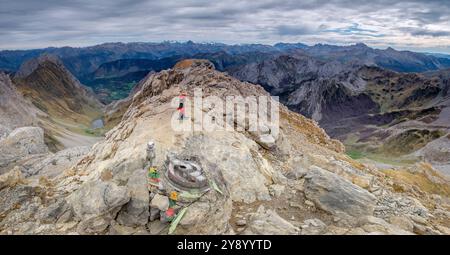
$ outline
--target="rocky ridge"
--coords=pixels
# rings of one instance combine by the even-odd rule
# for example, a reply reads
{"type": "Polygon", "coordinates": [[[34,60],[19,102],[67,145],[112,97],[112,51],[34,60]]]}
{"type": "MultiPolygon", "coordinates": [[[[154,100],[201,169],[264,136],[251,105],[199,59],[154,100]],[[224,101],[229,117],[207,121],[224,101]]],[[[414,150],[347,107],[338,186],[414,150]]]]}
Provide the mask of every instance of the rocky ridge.
{"type": "Polygon", "coordinates": [[[11,131],[12,129],[23,126],[30,126],[37,123],[38,115],[46,115],[37,109],[30,103],[26,101],[20,93],[18,93],[9,75],[0,71],[0,138],[5,134],[7,130],[11,131]]]}
{"type": "MultiPolygon", "coordinates": [[[[93,130],[92,123],[103,115],[103,106],[96,98],[92,91],[80,83],[65,67],[57,57],[50,55],[43,55],[25,62],[14,76],[12,82],[10,79],[6,81],[13,92],[21,97],[8,97],[10,104],[16,104],[16,106],[1,112],[1,114],[8,113],[16,107],[23,105],[22,100],[28,106],[25,110],[23,106],[17,116],[19,117],[25,114],[31,115],[34,117],[32,122],[28,121],[12,127],[35,126],[42,127],[45,131],[45,142],[53,152],[67,148],[79,146],[92,145],[95,141],[99,140],[93,130]]],[[[15,121],[8,121],[5,123],[15,123],[15,121]]]]}
{"type": "Polygon", "coordinates": [[[450,107],[448,69],[424,74],[412,73],[399,73],[357,62],[344,64],[335,60],[324,61],[299,53],[287,55],[283,55],[229,70],[230,74],[239,79],[264,86],[271,94],[280,97],[280,101],[294,111],[316,120],[332,137],[340,140],[352,151],[370,158],[386,159],[401,164],[405,162],[425,160],[433,164],[444,173],[449,173],[448,157],[444,158],[450,130],[449,115],[450,107]],[[433,154],[442,155],[433,158],[433,154]]]}
{"type": "MultiPolygon", "coordinates": [[[[280,131],[278,136],[271,136],[270,122],[257,132],[250,132],[244,124],[242,131],[189,132],[175,131],[170,124],[176,109],[170,101],[184,91],[190,98],[195,88],[202,88],[204,96],[251,96],[268,95],[262,87],[239,81],[223,73],[216,71],[210,62],[198,60],[186,60],[169,69],[149,76],[134,96],[119,124],[106,134],[105,140],[99,142],[73,165],[62,168],[59,173],[40,178],[39,171],[26,178],[18,168],[0,176],[0,195],[3,199],[0,203],[0,234],[167,234],[170,228],[169,206],[172,200],[172,191],[177,191],[179,196],[172,208],[177,215],[183,216],[173,232],[179,234],[449,234],[449,194],[441,191],[448,189],[449,181],[426,165],[417,165],[410,169],[398,170],[411,176],[421,176],[432,185],[441,185],[437,191],[400,177],[354,161],[344,154],[344,148],[341,143],[330,138],[316,122],[291,111],[280,104],[280,131]],[[160,182],[154,183],[148,176],[148,166],[156,166],[160,175],[160,182]],[[261,139],[262,136],[272,137],[268,140],[261,139]]],[[[183,124],[197,122],[189,112],[183,124]]],[[[210,109],[204,111],[216,119],[223,119],[210,109]]]]}

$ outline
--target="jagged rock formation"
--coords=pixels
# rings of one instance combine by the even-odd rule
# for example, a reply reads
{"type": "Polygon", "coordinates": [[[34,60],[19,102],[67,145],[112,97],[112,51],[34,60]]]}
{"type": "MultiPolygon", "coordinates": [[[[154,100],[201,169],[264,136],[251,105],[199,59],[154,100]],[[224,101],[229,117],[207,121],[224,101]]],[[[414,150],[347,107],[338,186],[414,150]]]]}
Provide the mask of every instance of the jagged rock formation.
{"type": "Polygon", "coordinates": [[[30,126],[37,123],[37,114],[45,115],[41,112],[23,98],[21,94],[17,92],[15,85],[11,82],[10,76],[0,71],[0,138],[6,134],[8,129],[10,131],[15,128],[23,126],[30,126]]]}
{"type": "MultiPolygon", "coordinates": [[[[133,62],[143,59],[155,60],[180,56],[194,56],[198,54],[209,54],[225,53],[231,55],[240,55],[248,53],[263,53],[276,54],[281,52],[296,51],[305,52],[309,55],[324,59],[330,59],[345,62],[356,60],[365,63],[373,63],[379,66],[397,71],[416,72],[434,70],[444,67],[450,67],[450,62],[447,56],[432,55],[407,51],[399,51],[389,48],[384,50],[371,48],[362,43],[345,46],[341,46],[321,44],[310,46],[300,43],[278,43],[274,45],[251,44],[229,45],[218,43],[196,43],[189,41],[184,43],[176,42],[146,43],[106,43],[90,47],[74,48],[70,47],[7,51],[0,51],[0,69],[16,71],[24,61],[45,54],[52,54],[61,58],[70,71],[79,78],[85,75],[96,71],[102,64],[110,62],[105,68],[116,67],[121,63],[112,61],[129,59],[133,62]]],[[[125,60],[125,69],[129,68],[128,62],[125,60]]]]}
{"type": "Polygon", "coordinates": [[[373,214],[376,199],[375,196],[362,188],[346,180],[341,178],[337,175],[329,172],[318,167],[311,167],[305,178],[305,196],[321,209],[344,218],[356,217],[373,214]],[[343,201],[340,203],[336,203],[336,201],[343,201]]]}
{"type": "MultiPolygon", "coordinates": [[[[25,233],[32,234],[62,233],[101,234],[167,234],[172,213],[184,216],[175,230],[176,234],[376,234],[447,233],[450,222],[448,212],[450,207],[448,179],[436,173],[426,165],[418,165],[414,168],[383,173],[371,166],[358,163],[345,155],[342,144],[330,138],[316,123],[280,105],[280,134],[274,137],[274,146],[262,146],[244,123],[242,130],[224,131],[177,131],[172,125],[173,115],[178,116],[176,107],[170,102],[183,92],[192,98],[195,88],[201,88],[205,96],[215,96],[223,99],[227,96],[255,96],[268,95],[262,87],[239,81],[223,73],[216,71],[210,61],[186,60],[169,69],[152,75],[142,82],[142,87],[132,98],[131,103],[119,124],[106,134],[105,140],[98,143],[76,164],[55,177],[33,182],[13,170],[0,178],[0,211],[0,233],[9,234],[25,233]],[[192,163],[199,167],[195,171],[187,172],[206,177],[209,189],[191,193],[184,188],[169,185],[167,174],[170,164],[184,165],[179,161],[192,163]],[[147,175],[147,166],[155,166],[160,173],[159,182],[147,175]],[[177,203],[171,206],[172,191],[178,191],[177,203]],[[413,181],[414,177],[421,178],[419,184],[413,181]],[[394,216],[403,217],[409,221],[402,221],[394,216]],[[148,141],[153,141],[148,152],[148,141]]],[[[174,122],[182,126],[200,121],[188,110],[186,119],[174,122]]],[[[224,118],[210,107],[204,109],[204,113],[216,120],[224,118]]],[[[181,173],[179,177],[190,178],[181,173]]]]}
{"type": "MultiPolygon", "coordinates": [[[[193,43],[164,42],[160,43],[107,43],[90,47],[74,48],[69,47],[11,51],[0,51],[0,69],[12,72],[18,71],[20,76],[27,74],[26,69],[19,70],[21,65],[25,62],[40,55],[57,56],[71,72],[83,83],[91,87],[104,103],[110,103],[114,100],[125,98],[134,85],[150,71],[159,71],[171,67],[178,61],[188,58],[198,58],[207,59],[214,63],[217,70],[226,71],[230,68],[264,60],[279,55],[304,54],[321,60],[337,62],[342,64],[355,63],[373,65],[400,72],[420,72],[436,70],[450,67],[450,61],[447,57],[443,56],[405,51],[399,51],[389,48],[384,50],[371,48],[361,43],[345,46],[340,46],[319,44],[311,46],[300,43],[278,43],[274,45],[249,44],[243,45],[229,45],[214,43],[193,43]]],[[[28,70],[32,70],[37,61],[30,61],[28,70]]]]}
{"type": "MultiPolygon", "coordinates": [[[[242,80],[260,84],[272,94],[280,96],[283,103],[293,110],[319,121],[321,126],[333,137],[345,143],[355,157],[384,158],[394,155],[395,159],[393,163],[402,164],[423,158],[445,172],[450,172],[450,166],[447,160],[438,160],[429,156],[434,151],[441,154],[442,148],[433,144],[446,144],[449,124],[448,120],[448,70],[443,69],[450,65],[447,59],[406,51],[397,51],[391,48],[385,50],[373,49],[363,44],[344,46],[322,45],[307,46],[302,44],[252,45],[233,46],[214,44],[198,44],[190,43],[135,44],[106,44],[93,47],[77,49],[68,48],[33,51],[28,55],[23,52],[7,52],[5,59],[17,57],[21,59],[43,52],[58,55],[69,69],[95,89],[102,98],[108,97],[123,98],[140,77],[144,77],[148,70],[158,70],[170,66],[180,59],[193,56],[209,59],[216,65],[217,69],[225,71],[242,80]],[[423,75],[394,73],[377,67],[404,72],[418,72],[441,69],[438,73],[427,73],[423,75]],[[410,149],[398,151],[397,144],[410,149]],[[440,139],[435,143],[429,142],[440,139]]],[[[129,98],[117,102],[108,111],[109,129],[117,123],[131,102],[129,98]]],[[[20,78],[30,74],[44,61],[57,62],[51,55],[45,55],[40,59],[32,60],[22,65],[16,76],[20,78]]],[[[74,142],[62,139],[66,145],[74,142]]],[[[39,104],[41,108],[53,109],[39,104]]]]}
{"type": "Polygon", "coordinates": [[[43,56],[23,64],[23,68],[15,75],[14,84],[8,75],[0,72],[0,146],[0,173],[4,173],[14,169],[21,171],[24,177],[54,177],[60,173],[87,153],[88,147],[73,146],[84,142],[92,144],[96,139],[81,135],[76,133],[76,128],[82,128],[83,121],[90,125],[90,114],[100,114],[101,106],[88,90],[83,87],[62,65],[57,58],[50,56],[43,56]],[[72,147],[54,154],[49,151],[56,151],[65,147],[72,147]],[[80,140],[73,143],[64,142],[68,139],[80,140]],[[89,114],[86,109],[94,109],[89,114]]]}
{"type": "Polygon", "coordinates": [[[308,55],[329,60],[336,60],[342,62],[357,62],[363,64],[374,65],[391,70],[399,72],[421,72],[440,69],[448,67],[450,63],[447,59],[434,57],[429,55],[407,51],[398,51],[390,47],[384,50],[371,48],[361,42],[356,44],[347,46],[338,46],[322,44],[318,44],[308,48],[304,49],[308,55]]]}
{"type": "Polygon", "coordinates": [[[46,62],[56,63],[54,64],[62,65],[62,64],[58,57],[50,54],[43,54],[38,57],[34,58],[31,59],[22,63],[20,67],[15,74],[14,78],[18,79],[22,79],[25,78],[30,75],[41,65],[46,62]]]}
{"type": "Polygon", "coordinates": [[[44,142],[44,133],[42,129],[37,127],[22,127],[15,130],[8,134],[8,136],[0,141],[0,173],[3,173],[10,168],[12,164],[16,164],[18,160],[19,161],[29,160],[29,158],[41,154],[46,154],[48,151],[48,149],[44,142]]]}
{"type": "Polygon", "coordinates": [[[447,143],[450,130],[449,114],[450,104],[448,71],[443,70],[435,73],[417,74],[396,73],[373,66],[367,66],[357,62],[344,64],[336,61],[324,62],[303,54],[284,55],[230,70],[230,74],[237,78],[264,86],[271,94],[280,96],[280,101],[292,110],[314,119],[333,137],[345,143],[349,150],[359,154],[382,158],[394,156],[399,163],[424,159],[434,164],[448,174],[448,159],[439,161],[431,156],[431,151],[442,152],[443,145],[447,143]]]}
{"type": "Polygon", "coordinates": [[[70,72],[66,70],[62,63],[57,57],[50,55],[43,55],[37,58],[32,59],[22,64],[20,70],[15,74],[13,83],[3,75],[2,78],[14,92],[8,93],[8,99],[6,103],[17,105],[8,109],[0,111],[1,115],[14,113],[14,109],[21,110],[17,115],[18,119],[6,122],[13,124],[19,120],[20,124],[13,127],[26,126],[32,125],[42,127],[45,131],[45,141],[52,151],[62,150],[61,149],[83,145],[91,145],[99,139],[94,137],[93,125],[94,121],[102,116],[103,106],[95,97],[92,91],[81,84],[70,72]],[[32,116],[32,120],[25,121],[23,116],[26,114],[32,116]],[[12,96],[12,93],[15,93],[21,96],[12,96]],[[29,106],[26,108],[23,106],[24,104],[29,106]]]}
{"type": "Polygon", "coordinates": [[[102,64],[92,73],[83,77],[82,80],[86,82],[86,85],[92,88],[102,101],[102,102],[109,103],[113,100],[119,100],[125,98],[135,86],[137,84],[150,72],[163,70],[171,67],[179,61],[183,57],[179,56],[175,56],[173,57],[163,58],[155,60],[151,59],[121,59],[108,62],[102,64]]]}
{"type": "MultiPolygon", "coordinates": [[[[31,102],[24,98],[8,75],[0,72],[0,164],[0,173],[4,173],[11,170],[16,166],[27,177],[36,175],[52,177],[73,163],[87,152],[88,148],[84,147],[76,147],[61,151],[55,154],[50,153],[48,146],[59,142],[55,139],[54,134],[64,134],[68,136],[74,135],[59,124],[52,121],[52,117],[56,117],[39,109],[31,102]]],[[[26,68],[20,73],[23,75],[34,72],[33,68],[40,68],[38,61],[26,68]]],[[[54,73],[55,77],[66,74],[65,73],[54,73]]],[[[56,94],[52,99],[46,98],[51,102],[56,100],[56,94]]],[[[36,91],[42,91],[45,89],[39,88],[32,88],[36,91]]],[[[48,84],[57,87],[61,84],[53,83],[48,84]]],[[[43,57],[42,61],[39,63],[47,61],[47,57],[43,57]]],[[[70,100],[79,100],[75,98],[70,100]]]]}
{"type": "Polygon", "coordinates": [[[316,59],[302,54],[296,54],[294,55],[284,55],[274,58],[240,67],[229,71],[233,76],[241,80],[248,81],[256,84],[260,84],[273,95],[280,96],[281,102],[296,111],[313,118],[318,121],[327,120],[333,120],[357,116],[364,113],[377,111],[377,105],[368,97],[362,93],[367,85],[367,81],[358,75],[357,71],[360,67],[360,65],[343,64],[337,61],[325,62],[316,59]],[[355,110],[354,105],[360,105],[355,110]]]}
{"type": "Polygon", "coordinates": [[[23,127],[12,130],[6,137],[0,140],[0,173],[2,174],[15,169],[20,171],[24,177],[29,177],[33,179],[41,177],[52,178],[60,174],[70,166],[75,163],[89,151],[89,147],[74,147],[60,151],[54,154],[50,152],[45,142],[43,129],[38,127],[23,127]]]}
{"type": "Polygon", "coordinates": [[[133,98],[133,97],[136,93],[142,89],[143,84],[150,76],[154,74],[154,72],[149,72],[131,91],[129,95],[126,98],[115,101],[105,107],[105,114],[104,118],[105,122],[105,126],[109,128],[108,129],[112,128],[120,122],[123,116],[128,109],[132,102],[133,98]]]}
{"type": "Polygon", "coordinates": [[[288,234],[293,235],[300,233],[300,228],[295,226],[291,223],[281,217],[274,211],[269,209],[265,210],[264,206],[260,206],[256,212],[252,214],[249,218],[249,226],[244,233],[249,234],[272,235],[284,235],[288,234]]]}
{"type": "Polygon", "coordinates": [[[26,176],[44,176],[47,178],[53,178],[57,176],[62,172],[67,169],[67,167],[75,163],[90,151],[90,146],[79,146],[62,150],[50,155],[46,155],[39,163],[33,164],[32,168],[26,169],[26,176]]]}
{"type": "Polygon", "coordinates": [[[56,118],[71,118],[78,121],[89,123],[90,120],[86,120],[86,116],[94,115],[98,113],[101,108],[101,105],[90,90],[82,85],[69,71],[67,71],[61,61],[57,58],[53,56],[43,55],[38,58],[25,62],[15,76],[15,82],[20,92],[41,110],[56,118]]]}

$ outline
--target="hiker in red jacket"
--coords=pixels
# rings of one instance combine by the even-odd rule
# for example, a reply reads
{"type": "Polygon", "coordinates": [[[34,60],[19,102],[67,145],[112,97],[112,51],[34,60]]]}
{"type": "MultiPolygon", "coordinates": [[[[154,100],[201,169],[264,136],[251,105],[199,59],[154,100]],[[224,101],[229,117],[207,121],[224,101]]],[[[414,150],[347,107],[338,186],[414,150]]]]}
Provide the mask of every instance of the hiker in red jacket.
{"type": "Polygon", "coordinates": [[[179,97],[180,102],[179,103],[179,107],[177,109],[179,112],[179,120],[183,120],[185,116],[185,100],[186,96],[185,93],[182,93],[179,97]]]}

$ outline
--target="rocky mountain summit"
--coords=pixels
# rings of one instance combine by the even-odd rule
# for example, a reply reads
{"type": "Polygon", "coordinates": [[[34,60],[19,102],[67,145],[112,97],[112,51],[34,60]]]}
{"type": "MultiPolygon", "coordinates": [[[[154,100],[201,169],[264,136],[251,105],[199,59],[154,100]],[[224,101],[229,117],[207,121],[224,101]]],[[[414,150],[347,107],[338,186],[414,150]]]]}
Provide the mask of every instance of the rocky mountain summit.
{"type": "Polygon", "coordinates": [[[356,62],[367,65],[372,65],[399,72],[421,72],[446,68],[450,65],[450,61],[446,58],[431,56],[426,54],[408,51],[399,51],[389,47],[386,49],[375,49],[368,46],[363,43],[356,43],[356,44],[345,46],[339,46],[323,44],[319,44],[303,49],[308,55],[317,57],[323,60],[336,60],[345,63],[352,62],[356,62]]]}
{"type": "MultiPolygon", "coordinates": [[[[194,125],[200,121],[188,107],[186,118],[173,121],[173,116],[178,116],[177,107],[172,100],[184,93],[189,98],[195,97],[195,89],[202,89],[204,97],[213,96],[217,99],[224,99],[228,96],[269,96],[261,86],[240,81],[214,69],[214,65],[208,61],[191,59],[180,62],[172,68],[147,76],[132,97],[117,106],[115,118],[122,116],[123,108],[127,108],[120,122],[106,134],[105,139],[97,143],[88,151],[81,150],[48,154],[44,149],[35,152],[46,156],[37,163],[22,163],[19,159],[6,174],[0,175],[0,234],[278,234],[450,234],[450,191],[449,180],[424,163],[408,168],[391,171],[381,171],[373,166],[359,163],[344,154],[344,146],[338,141],[330,138],[316,122],[291,111],[269,99],[270,105],[279,105],[279,131],[275,132],[271,122],[260,123],[257,130],[251,130],[249,121],[227,123],[237,127],[231,131],[175,130],[173,125],[194,125]]],[[[202,109],[202,114],[217,124],[234,112],[234,108],[226,108],[222,114],[211,105],[202,109]]],[[[11,142],[19,134],[9,133],[0,143],[36,148],[25,142],[11,142]]]]}
{"type": "Polygon", "coordinates": [[[93,89],[103,103],[109,103],[126,97],[134,85],[138,83],[148,72],[153,71],[157,72],[171,67],[178,61],[188,58],[196,58],[207,59],[215,64],[216,69],[224,71],[232,67],[240,66],[281,55],[291,55],[302,54],[326,62],[335,62],[345,65],[349,63],[376,66],[400,72],[421,72],[438,70],[450,67],[450,60],[445,56],[395,50],[391,48],[384,49],[375,49],[361,43],[343,46],[319,44],[309,46],[301,43],[278,43],[274,45],[250,44],[229,45],[218,43],[196,43],[189,41],[184,43],[178,42],[144,43],[106,43],[89,47],[74,48],[70,47],[23,50],[12,50],[0,51],[0,70],[11,72],[17,72],[18,76],[24,76],[40,62],[35,60],[40,56],[47,56],[47,60],[57,57],[73,75],[84,84],[93,89]]]}
{"type": "Polygon", "coordinates": [[[234,56],[250,53],[260,53],[277,54],[281,52],[300,51],[317,58],[347,62],[358,61],[372,64],[392,70],[403,72],[419,72],[436,70],[450,67],[450,61],[447,56],[420,53],[408,51],[399,51],[391,48],[383,49],[374,49],[362,43],[343,46],[325,44],[307,45],[300,43],[278,43],[274,45],[254,44],[246,44],[230,45],[219,43],[196,43],[190,41],[186,42],[166,42],[154,43],[150,42],[112,43],[106,43],[88,47],[69,47],[22,50],[10,50],[0,51],[0,70],[17,71],[23,62],[43,54],[49,54],[57,56],[62,60],[69,70],[79,78],[96,71],[102,64],[122,59],[126,61],[132,59],[136,60],[140,59],[155,60],[180,56],[186,57],[201,54],[216,54],[222,52],[234,56]]]}
{"type": "Polygon", "coordinates": [[[91,112],[97,111],[101,108],[101,104],[96,98],[93,92],[88,88],[84,86],[67,70],[63,64],[57,57],[50,55],[43,55],[37,58],[32,59],[24,63],[15,75],[14,80],[17,85],[19,91],[35,105],[42,110],[60,118],[68,115],[75,116],[86,115],[91,112]]]}

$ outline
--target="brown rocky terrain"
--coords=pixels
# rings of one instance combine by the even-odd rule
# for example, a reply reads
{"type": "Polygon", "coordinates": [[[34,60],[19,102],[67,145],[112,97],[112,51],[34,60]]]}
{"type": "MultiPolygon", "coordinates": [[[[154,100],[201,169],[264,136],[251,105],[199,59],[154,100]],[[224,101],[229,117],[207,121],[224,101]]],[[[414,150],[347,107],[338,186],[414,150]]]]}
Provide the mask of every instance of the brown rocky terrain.
{"type": "Polygon", "coordinates": [[[65,148],[81,145],[91,145],[99,139],[94,137],[95,132],[91,130],[92,122],[102,116],[103,106],[95,97],[92,91],[80,83],[64,66],[58,58],[50,55],[43,55],[37,58],[32,59],[22,64],[20,69],[14,76],[13,82],[18,92],[40,112],[44,113],[38,120],[37,126],[44,128],[46,142],[50,149],[54,151],[65,148]]]}
{"type": "Polygon", "coordinates": [[[20,71],[16,73],[12,80],[9,74],[0,73],[0,173],[5,173],[20,165],[17,169],[26,176],[36,175],[37,173],[49,175],[57,174],[65,167],[86,153],[90,145],[102,138],[91,134],[87,134],[85,130],[90,130],[92,120],[101,115],[102,107],[94,97],[91,92],[78,82],[64,67],[57,58],[50,56],[43,56],[23,64],[20,71]]]}
{"type": "Polygon", "coordinates": [[[0,131],[0,138],[7,132],[5,131],[16,128],[22,126],[32,125],[37,122],[37,116],[40,112],[42,115],[45,114],[34,108],[33,105],[26,101],[20,93],[18,93],[8,74],[1,72],[0,73],[0,131]]]}
{"type": "Polygon", "coordinates": [[[100,114],[101,105],[90,90],[82,85],[71,73],[67,71],[61,62],[56,58],[45,55],[24,63],[22,67],[17,73],[14,80],[17,85],[19,91],[37,107],[55,118],[62,119],[72,118],[72,122],[80,122],[89,125],[92,117],[100,114]]]}
{"type": "MultiPolygon", "coordinates": [[[[257,131],[248,130],[250,124],[228,123],[243,128],[230,131],[175,131],[172,124],[176,108],[171,101],[183,92],[192,98],[195,89],[201,88],[204,96],[215,96],[220,99],[230,96],[260,96],[268,94],[262,87],[238,80],[215,70],[211,62],[200,60],[186,60],[169,69],[151,75],[142,81],[138,91],[118,108],[127,108],[120,122],[106,134],[105,139],[95,144],[86,155],[82,153],[69,162],[50,159],[26,166],[19,161],[13,170],[0,176],[0,222],[0,234],[166,234],[170,233],[181,234],[450,234],[450,219],[449,180],[425,163],[393,170],[379,170],[374,166],[357,162],[346,155],[342,143],[331,138],[315,122],[280,105],[280,130],[276,136],[271,122],[262,122],[257,131]],[[160,182],[149,179],[148,166],[156,166],[160,176],[160,182]],[[178,197],[175,204],[169,198],[174,190],[178,197]],[[173,209],[176,215],[171,224],[169,211],[173,209]],[[29,170],[24,177],[24,166],[29,170]]],[[[221,120],[233,112],[227,111],[221,116],[211,107],[206,107],[202,113],[214,120],[221,120]]],[[[192,125],[199,121],[188,109],[186,119],[174,122],[180,125],[192,125]]]]}
{"type": "Polygon", "coordinates": [[[229,73],[238,79],[262,85],[272,94],[280,97],[280,101],[292,110],[314,119],[334,138],[338,139],[344,143],[354,158],[366,158],[391,164],[403,165],[422,160],[426,160],[445,173],[450,173],[448,157],[431,157],[432,153],[442,155],[448,151],[448,135],[450,131],[450,102],[448,70],[424,73],[400,73],[374,66],[362,65],[356,62],[343,63],[336,61],[323,61],[298,52],[230,69],[229,73]]]}

